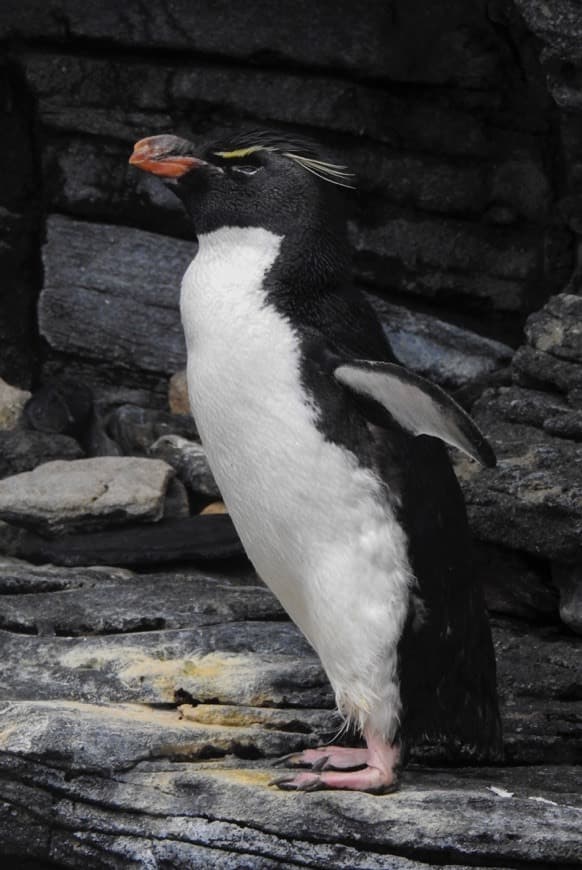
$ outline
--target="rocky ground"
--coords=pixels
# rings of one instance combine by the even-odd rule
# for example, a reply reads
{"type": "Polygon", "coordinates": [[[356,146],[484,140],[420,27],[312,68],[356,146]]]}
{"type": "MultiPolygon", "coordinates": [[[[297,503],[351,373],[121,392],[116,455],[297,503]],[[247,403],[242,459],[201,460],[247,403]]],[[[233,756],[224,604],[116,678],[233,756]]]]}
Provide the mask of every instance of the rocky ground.
{"type": "Polygon", "coordinates": [[[282,4],[275,21],[271,3],[95,2],[20,0],[0,7],[0,173],[0,263],[3,279],[0,313],[0,854],[7,868],[331,867],[418,870],[431,867],[572,868],[582,862],[582,299],[580,287],[582,108],[582,17],[576,0],[385,0],[333,2],[282,4]],[[497,451],[498,467],[486,470],[455,454],[475,541],[475,571],[484,585],[495,637],[506,756],[497,767],[456,767],[439,747],[417,747],[398,793],[381,797],[337,793],[288,794],[269,786],[278,756],[331,738],[337,729],[330,690],[314,654],[247,563],[198,441],[184,389],[184,344],[177,310],[179,277],[193,255],[191,232],[174,200],[150,179],[126,166],[132,143],[141,136],[173,130],[195,139],[243,125],[301,129],[338,152],[361,176],[350,223],[356,279],[369,295],[400,361],[447,388],[475,417],[497,451]]]}

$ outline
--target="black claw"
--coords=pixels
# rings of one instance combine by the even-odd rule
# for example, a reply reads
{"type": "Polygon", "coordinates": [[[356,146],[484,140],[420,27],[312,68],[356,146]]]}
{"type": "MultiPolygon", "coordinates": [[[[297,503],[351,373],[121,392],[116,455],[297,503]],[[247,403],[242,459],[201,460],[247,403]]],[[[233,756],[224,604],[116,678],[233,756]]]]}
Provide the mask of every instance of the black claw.
{"type": "Polygon", "coordinates": [[[271,764],[273,767],[280,766],[284,766],[286,762],[290,761],[292,758],[297,757],[301,753],[293,752],[274,760],[271,764]]]}
{"type": "Polygon", "coordinates": [[[325,769],[329,760],[329,756],[323,756],[323,757],[314,762],[311,766],[312,771],[321,771],[325,769]]]}
{"type": "Polygon", "coordinates": [[[293,781],[294,777],[290,776],[285,776],[283,777],[275,778],[268,783],[269,786],[276,786],[285,789],[286,783],[288,788],[294,788],[294,786],[289,786],[287,785],[293,781]]]}
{"type": "Polygon", "coordinates": [[[324,784],[319,777],[318,777],[311,782],[308,782],[303,785],[298,786],[298,790],[306,792],[310,792],[320,790],[325,788],[324,784]]]}

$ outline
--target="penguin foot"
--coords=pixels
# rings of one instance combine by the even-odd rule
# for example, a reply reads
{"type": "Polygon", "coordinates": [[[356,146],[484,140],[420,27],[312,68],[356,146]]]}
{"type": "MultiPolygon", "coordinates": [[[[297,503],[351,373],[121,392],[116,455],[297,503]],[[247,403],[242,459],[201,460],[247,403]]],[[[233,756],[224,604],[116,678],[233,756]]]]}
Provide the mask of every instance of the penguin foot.
{"type": "Polygon", "coordinates": [[[304,791],[313,791],[325,789],[355,790],[377,795],[390,793],[396,791],[399,783],[391,770],[387,777],[386,772],[374,767],[367,766],[362,769],[342,772],[334,771],[315,773],[311,771],[302,772],[293,776],[283,777],[272,781],[269,785],[275,785],[281,790],[304,791]]]}
{"type": "Polygon", "coordinates": [[[368,761],[368,749],[338,746],[330,746],[314,749],[308,749],[298,753],[291,753],[275,761],[273,766],[310,767],[313,771],[334,770],[346,770],[365,767],[368,761]]]}
{"type": "Polygon", "coordinates": [[[292,767],[309,766],[311,770],[279,778],[269,783],[283,790],[312,791],[323,789],[343,789],[361,791],[374,794],[385,794],[395,791],[398,787],[398,777],[397,773],[400,755],[399,744],[389,744],[377,734],[366,728],[364,732],[367,748],[356,748],[333,746],[305,750],[299,753],[292,753],[278,760],[277,764],[287,764],[292,767]]]}

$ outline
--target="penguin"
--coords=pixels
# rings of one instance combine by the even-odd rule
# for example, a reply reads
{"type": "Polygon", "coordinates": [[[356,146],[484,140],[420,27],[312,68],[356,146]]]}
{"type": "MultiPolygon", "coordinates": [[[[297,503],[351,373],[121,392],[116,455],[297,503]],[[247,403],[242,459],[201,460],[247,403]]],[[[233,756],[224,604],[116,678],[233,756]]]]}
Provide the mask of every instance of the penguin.
{"type": "Polygon", "coordinates": [[[295,753],[282,760],[291,770],[273,783],[289,790],[344,789],[384,794],[395,789],[410,746],[429,740],[453,750],[462,746],[473,760],[495,759],[502,750],[494,651],[482,592],[472,574],[469,533],[464,502],[446,447],[456,448],[487,467],[495,465],[495,453],[467,413],[445,391],[398,364],[374,311],[352,280],[345,189],[355,185],[349,168],[325,158],[312,143],[263,131],[251,131],[200,146],[171,134],[146,137],[135,144],[129,163],[161,178],[180,199],[193,224],[198,249],[182,280],[180,309],[187,347],[187,378],[191,407],[210,465],[249,559],[319,656],[345,723],[361,735],[360,746],[328,745],[295,753]]]}

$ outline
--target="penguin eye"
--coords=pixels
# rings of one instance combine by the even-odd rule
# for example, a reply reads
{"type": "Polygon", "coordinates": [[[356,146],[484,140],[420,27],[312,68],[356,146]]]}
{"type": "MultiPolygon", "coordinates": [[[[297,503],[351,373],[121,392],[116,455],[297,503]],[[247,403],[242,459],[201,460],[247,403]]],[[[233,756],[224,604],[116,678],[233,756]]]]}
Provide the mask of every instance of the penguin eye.
{"type": "Polygon", "coordinates": [[[243,165],[235,166],[231,167],[232,172],[241,174],[246,176],[250,176],[256,174],[262,167],[258,166],[254,166],[249,164],[241,164],[243,165]]]}

